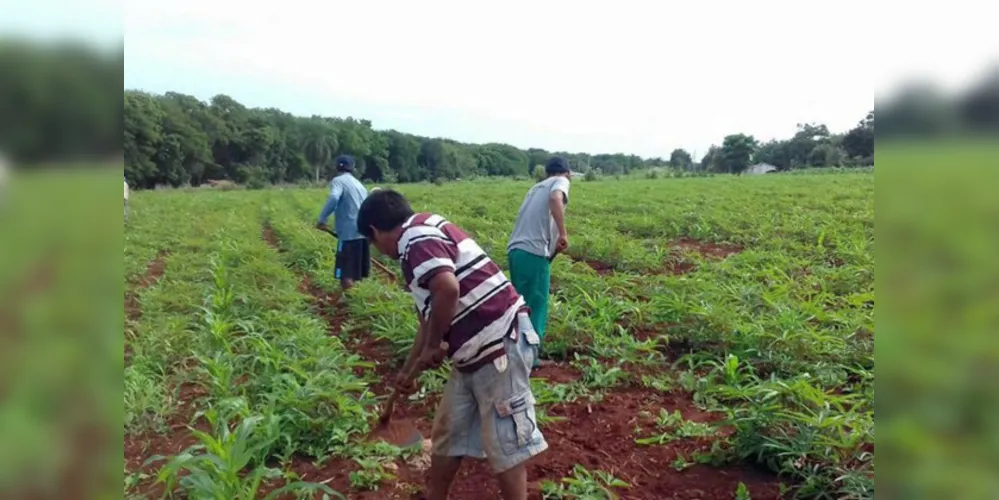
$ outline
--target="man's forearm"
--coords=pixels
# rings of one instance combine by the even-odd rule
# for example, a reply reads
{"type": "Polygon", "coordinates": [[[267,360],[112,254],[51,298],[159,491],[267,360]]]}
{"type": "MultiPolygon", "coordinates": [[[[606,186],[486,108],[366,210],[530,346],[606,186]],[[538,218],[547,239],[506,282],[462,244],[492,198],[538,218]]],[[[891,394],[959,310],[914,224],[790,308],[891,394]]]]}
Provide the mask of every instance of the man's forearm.
{"type": "Polygon", "coordinates": [[[338,204],[338,197],[330,196],[324,205],[322,209],[317,222],[322,223],[326,223],[331,215],[335,212],[338,204]]]}
{"type": "Polygon", "coordinates": [[[444,337],[448,330],[457,308],[458,300],[457,294],[453,293],[441,293],[434,296],[432,300],[431,312],[431,316],[427,324],[425,335],[426,339],[425,347],[431,349],[438,349],[444,337]]]}
{"type": "Polygon", "coordinates": [[[564,204],[560,197],[555,198],[551,198],[549,202],[551,212],[561,237],[567,235],[564,220],[564,204]]]}
{"type": "Polygon", "coordinates": [[[426,343],[425,324],[421,318],[421,324],[407,359],[403,365],[402,372],[407,374],[412,371],[426,343]]]}

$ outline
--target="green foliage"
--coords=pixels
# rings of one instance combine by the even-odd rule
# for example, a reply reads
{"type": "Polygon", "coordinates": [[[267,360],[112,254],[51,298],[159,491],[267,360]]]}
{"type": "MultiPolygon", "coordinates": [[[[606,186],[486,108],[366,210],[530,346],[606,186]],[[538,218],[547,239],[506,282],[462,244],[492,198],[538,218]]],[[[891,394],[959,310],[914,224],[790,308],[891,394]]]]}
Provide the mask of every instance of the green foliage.
{"type": "Polygon", "coordinates": [[[258,190],[259,189],[264,189],[267,185],[266,170],[260,167],[253,167],[249,168],[246,168],[242,174],[244,176],[246,185],[248,189],[258,190]]]}
{"type": "Polygon", "coordinates": [[[759,145],[753,155],[753,162],[771,164],[782,170],[816,167],[861,166],[873,164],[873,128],[874,112],[870,111],[865,120],[847,134],[841,135],[832,135],[825,125],[799,124],[797,132],[792,138],[785,140],[772,140],[759,145]]]}
{"type": "MultiPolygon", "coordinates": [[[[200,442],[178,455],[169,459],[157,474],[157,481],[163,483],[169,495],[178,490],[182,491],[186,497],[223,500],[254,500],[260,497],[260,488],[265,481],[282,478],[282,471],[263,465],[267,451],[279,437],[278,416],[245,416],[245,408],[241,411],[244,415],[234,430],[230,428],[229,417],[233,415],[210,408],[204,415],[213,429],[213,434],[191,428],[191,432],[200,442]]],[[[261,497],[265,500],[272,499],[291,491],[302,493],[313,491],[346,498],[324,485],[314,483],[292,482],[261,497]]],[[[159,456],[150,458],[150,463],[165,459],[159,456]]]]}
{"type": "Polygon", "coordinates": [[[613,488],[630,488],[629,484],[615,477],[609,473],[600,470],[592,472],[579,464],[573,467],[573,475],[562,479],[560,484],[549,480],[542,481],[542,494],[544,499],[558,499],[583,498],[596,500],[600,499],[613,500],[619,497],[614,493],[613,488]]]}
{"type": "Polygon", "coordinates": [[[646,438],[640,438],[635,440],[637,444],[645,445],[662,444],[678,439],[705,437],[712,436],[715,432],[713,427],[704,423],[687,420],[676,410],[672,413],[666,412],[666,410],[660,410],[660,413],[656,420],[657,427],[667,430],[666,432],[646,438]]]}
{"type": "MultiPolygon", "coordinates": [[[[0,41],[0,111],[0,152],[20,164],[41,162],[60,158],[85,156],[110,159],[122,152],[122,105],[116,87],[123,79],[123,50],[94,50],[73,41],[41,42],[15,39],[6,34],[0,41]]],[[[154,120],[170,120],[165,115],[154,120]]],[[[142,119],[138,116],[125,119],[142,119]]]]}
{"type": "Polygon", "coordinates": [[[533,178],[538,181],[542,180],[546,177],[546,173],[544,165],[536,165],[533,169],[532,174],[533,178]]]}
{"type": "Polygon", "coordinates": [[[724,170],[729,173],[741,173],[745,171],[750,164],[750,160],[756,149],[758,144],[755,138],[742,134],[735,134],[725,137],[720,153],[722,162],[721,165],[724,170]]]}
{"type": "Polygon", "coordinates": [[[751,500],[751,496],[747,486],[742,482],[740,482],[735,493],[735,500],[751,500]]]}
{"type": "MultiPolygon", "coordinates": [[[[553,154],[539,149],[524,151],[506,144],[465,144],[446,139],[421,137],[394,131],[376,131],[370,121],[350,118],[298,117],[273,109],[247,108],[227,95],[217,95],[206,103],[191,96],[170,92],[162,96],[127,89],[124,95],[124,130],[125,174],[133,187],[200,185],[209,180],[232,180],[256,189],[270,183],[295,183],[308,178],[319,185],[334,174],[331,159],[343,152],[355,156],[358,177],[376,182],[432,182],[439,185],[447,181],[485,176],[515,177],[534,173],[533,165],[543,164],[553,154]]],[[[661,160],[621,154],[594,155],[561,153],[576,165],[583,163],[615,173],[626,173],[664,164],[661,160]]]]}
{"type": "Polygon", "coordinates": [[[693,167],[693,160],[689,152],[683,149],[675,149],[671,154],[669,162],[670,167],[677,169],[689,169],[693,167]]]}
{"type": "Polygon", "coordinates": [[[842,146],[846,154],[851,158],[855,158],[870,159],[872,163],[875,149],[874,120],[874,111],[871,111],[857,126],[849,131],[842,139],[842,146]]]}
{"type": "MultiPolygon", "coordinates": [[[[630,381],[648,390],[691,393],[700,410],[718,412],[728,433],[671,412],[659,415],[658,425],[632,436],[651,446],[670,441],[712,442],[711,450],[687,451],[684,460],[665,465],[722,464],[738,459],[758,462],[790,479],[807,495],[865,497],[873,482],[873,175],[854,170],[826,169],[827,176],[805,171],[789,176],[648,179],[641,173],[614,182],[578,183],[567,223],[573,238],[568,254],[552,263],[555,284],[544,355],[570,364],[581,378],[568,384],[532,380],[540,425],[548,425],[562,416],[554,404],[596,404],[630,381]],[[614,272],[596,272],[583,260],[600,261],[614,272]]],[[[170,248],[164,279],[138,293],[143,316],[127,328],[131,356],[126,363],[126,434],[161,428],[176,409],[177,383],[201,389],[196,408],[216,407],[235,398],[246,400],[249,415],[274,415],[280,438],[261,451],[279,463],[290,457],[349,457],[361,466],[350,479],[354,490],[384,488],[402,451],[389,453],[359,446],[380,403],[371,393],[372,367],[351,352],[355,343],[371,336],[388,341],[391,368],[400,365],[418,327],[406,290],[379,277],[357,283],[344,302],[350,316],[338,336],[330,336],[321,317],[332,305],[310,306],[300,287],[300,274],[313,286],[330,293],[339,289],[331,268],[334,240],[310,227],[315,208],[325,200],[326,189],[255,191],[142,192],[134,195],[135,219],[126,234],[126,275],[140,275],[161,248],[170,248]],[[277,250],[260,238],[265,226],[277,240],[277,250]]],[[[440,212],[469,232],[502,265],[512,220],[530,180],[488,180],[434,185],[427,183],[399,185],[417,210],[440,212]]],[[[446,367],[422,375],[423,390],[410,398],[425,401],[442,389],[446,367]]],[[[551,495],[568,494],[569,483],[549,485],[551,495]]],[[[591,483],[581,472],[576,488],[591,483]]]]}

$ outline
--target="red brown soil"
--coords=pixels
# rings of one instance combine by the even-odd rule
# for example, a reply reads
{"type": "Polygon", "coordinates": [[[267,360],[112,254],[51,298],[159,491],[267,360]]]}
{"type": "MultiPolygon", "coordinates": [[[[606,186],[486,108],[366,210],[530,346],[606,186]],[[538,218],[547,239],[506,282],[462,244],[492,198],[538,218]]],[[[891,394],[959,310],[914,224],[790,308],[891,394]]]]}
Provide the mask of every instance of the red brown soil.
{"type": "Polygon", "coordinates": [[[704,242],[688,238],[681,238],[671,243],[670,247],[680,251],[679,255],[675,254],[668,259],[663,264],[663,269],[667,274],[678,275],[686,274],[696,270],[696,264],[684,258],[682,253],[697,253],[710,260],[722,260],[733,254],[741,252],[744,248],[733,245],[718,244],[710,242],[704,242]]]}
{"type": "Polygon", "coordinates": [[[179,454],[197,442],[196,438],[189,431],[188,424],[203,432],[211,432],[210,426],[203,418],[192,424],[196,411],[195,404],[197,400],[204,396],[204,388],[191,384],[183,384],[179,391],[177,411],[171,415],[167,424],[168,430],[163,433],[149,432],[138,435],[124,435],[124,462],[127,473],[143,472],[147,478],[139,482],[131,493],[150,498],[159,498],[163,492],[163,487],[155,482],[156,471],[166,462],[156,462],[143,467],[144,462],[151,457],[159,455],[168,457],[179,454]]]}
{"type": "Polygon", "coordinates": [[[22,332],[23,312],[25,308],[24,304],[28,302],[34,297],[47,291],[52,285],[57,273],[53,263],[57,262],[53,254],[39,260],[35,266],[19,280],[0,290],[0,323],[0,352],[0,361],[3,361],[2,354],[15,352],[13,346],[7,345],[5,341],[16,341],[22,332]]]}
{"type": "Polygon", "coordinates": [[[281,248],[279,240],[273,231],[272,227],[268,224],[265,223],[262,230],[262,236],[265,241],[273,248],[279,252],[284,252],[284,248],[281,248]]]}
{"type": "Polygon", "coordinates": [[[534,370],[531,375],[532,378],[544,379],[553,384],[566,383],[570,383],[580,379],[582,375],[575,369],[567,364],[557,363],[550,363],[542,366],[534,370]]]}
{"type": "MultiPolygon", "coordinates": [[[[622,499],[732,499],[740,481],[745,483],[754,499],[779,498],[780,484],[776,477],[740,465],[721,468],[697,465],[678,471],[671,466],[679,455],[693,462],[693,452],[709,452],[711,439],[679,439],[664,445],[642,446],[635,443],[635,439],[655,435],[655,419],[661,409],[671,412],[678,409],[686,419],[705,422],[719,418],[695,408],[688,394],[678,393],[667,394],[629,386],[608,394],[599,402],[556,405],[546,408],[548,415],[566,419],[545,425],[543,431],[550,448],[527,464],[531,499],[540,499],[541,480],[557,481],[572,474],[573,466],[580,464],[592,471],[603,470],[630,484],[630,489],[615,489],[622,499]]],[[[304,480],[323,483],[353,499],[401,499],[420,498],[425,472],[405,463],[396,464],[395,481],[382,484],[376,492],[363,492],[350,489],[349,473],[361,468],[350,459],[335,459],[316,467],[308,457],[295,457],[290,467],[304,480]]],[[[498,486],[485,461],[465,460],[448,496],[452,500],[475,500],[499,497],[498,486]]],[[[350,348],[374,363],[379,382],[370,388],[376,393],[387,394],[387,379],[393,372],[392,351],[387,342],[357,335],[359,341],[350,348]]],[[[401,399],[393,410],[393,421],[413,423],[425,437],[430,436],[431,414],[438,398],[432,397],[419,403],[401,399]]],[[[532,376],[558,383],[576,381],[580,375],[571,367],[555,364],[539,368],[532,376]]],[[[186,433],[180,432],[172,442],[168,437],[154,446],[169,453],[176,453],[190,443],[185,440],[186,433]]],[[[329,298],[303,279],[303,285],[319,301],[329,298]]],[[[334,300],[332,311],[343,311],[343,304],[334,300]]],[[[126,443],[126,458],[136,446],[126,443]]]]}
{"type": "MultiPolygon", "coordinates": [[[[603,470],[630,484],[632,488],[615,490],[622,499],[732,499],[740,481],[745,483],[754,499],[779,498],[779,481],[772,476],[744,467],[717,468],[698,465],[677,472],[671,465],[680,454],[691,462],[693,451],[708,452],[711,446],[710,439],[680,439],[664,445],[648,446],[636,445],[635,438],[651,436],[660,408],[670,412],[677,409],[686,419],[705,422],[715,418],[692,406],[689,398],[639,390],[626,390],[607,394],[601,403],[560,405],[548,408],[549,415],[564,417],[568,420],[548,424],[543,430],[550,449],[528,463],[528,480],[535,488],[530,498],[540,498],[540,482],[545,479],[557,481],[572,474],[573,465],[580,464],[592,471],[603,470]],[[641,434],[635,435],[636,425],[644,430],[641,434]]],[[[498,488],[487,466],[480,461],[467,461],[452,488],[450,499],[498,498],[498,488]]]]}
{"type": "MultiPolygon", "coordinates": [[[[672,465],[679,456],[694,463],[694,452],[709,453],[712,443],[710,438],[679,439],[663,445],[644,446],[635,443],[635,439],[657,435],[655,420],[661,409],[671,413],[677,409],[685,419],[701,422],[716,422],[721,416],[701,411],[692,404],[688,394],[664,394],[634,387],[607,394],[600,403],[578,403],[549,406],[547,414],[567,419],[546,425],[543,430],[549,449],[527,463],[530,499],[541,499],[540,486],[545,479],[558,482],[561,478],[571,476],[573,467],[578,463],[591,471],[605,471],[630,484],[630,488],[614,489],[621,499],[732,499],[740,481],[745,483],[754,499],[780,499],[780,481],[772,475],[746,466],[713,467],[704,465],[693,465],[679,472],[672,465]]],[[[407,464],[397,464],[396,481],[383,483],[377,492],[363,492],[350,489],[349,473],[360,468],[350,460],[331,461],[319,467],[302,458],[292,468],[306,480],[322,482],[354,499],[418,499],[423,490],[424,474],[407,464]]],[[[450,491],[450,500],[474,500],[499,497],[498,485],[485,461],[468,459],[463,464],[450,491]]]]}
{"type": "MultiPolygon", "coordinates": [[[[396,369],[393,362],[392,346],[388,341],[366,334],[346,333],[342,327],[350,315],[341,293],[328,292],[312,282],[307,275],[302,273],[299,290],[312,296],[314,303],[318,306],[320,315],[327,321],[331,335],[339,336],[351,351],[374,363],[375,382],[368,388],[376,394],[387,396],[390,392],[389,386],[396,369]]],[[[386,485],[376,492],[363,492],[351,491],[349,474],[361,468],[354,460],[338,458],[328,461],[318,467],[310,457],[294,456],[289,467],[306,481],[322,482],[336,491],[351,492],[350,498],[380,499],[401,497],[386,496],[386,485]]],[[[395,444],[405,442],[415,429],[424,437],[429,437],[432,424],[429,414],[437,398],[433,397],[421,402],[412,402],[402,396],[394,406],[390,422],[383,428],[375,428],[367,438],[371,440],[382,439],[395,444]]],[[[263,237],[274,249],[280,249],[280,242],[269,225],[264,225],[263,237]]],[[[404,467],[399,469],[398,482],[404,483],[409,476],[409,469],[404,467]]],[[[356,368],[355,374],[362,377],[366,368],[356,368]]],[[[278,485],[268,485],[261,493],[262,495],[278,485]]],[[[282,498],[294,498],[293,494],[282,498]]]]}
{"type": "Polygon", "coordinates": [[[735,245],[720,244],[700,241],[689,238],[682,238],[671,243],[671,247],[677,249],[696,252],[710,259],[721,260],[739,252],[744,251],[742,247],[735,245]]]}
{"type": "Polygon", "coordinates": [[[598,274],[603,276],[612,274],[616,269],[610,264],[590,259],[581,259],[586,264],[598,274]]]}
{"type": "Polygon", "coordinates": [[[166,260],[170,253],[168,250],[160,250],[156,258],[148,264],[145,273],[131,284],[128,288],[125,295],[124,302],[125,319],[124,332],[126,333],[124,351],[125,360],[127,361],[131,358],[132,352],[131,348],[128,344],[128,335],[129,333],[128,324],[137,322],[141,317],[141,306],[138,299],[138,295],[141,290],[149,287],[156,283],[164,275],[166,267],[166,260]]]}
{"type": "MultiPolygon", "coordinates": [[[[630,484],[632,488],[615,490],[624,499],[731,499],[740,481],[746,484],[754,499],[779,498],[780,484],[776,477],[745,466],[717,467],[695,465],[678,472],[671,464],[680,456],[693,463],[695,452],[708,453],[713,441],[707,438],[680,439],[664,445],[644,446],[635,443],[636,438],[656,435],[655,420],[661,409],[671,413],[677,409],[686,419],[701,422],[718,421],[722,416],[702,411],[693,405],[690,395],[682,393],[666,394],[639,388],[630,387],[607,395],[598,403],[576,403],[547,407],[548,415],[567,419],[546,425],[543,430],[550,449],[528,463],[528,477],[532,499],[541,499],[540,486],[543,480],[557,481],[571,475],[574,465],[579,464],[589,469],[606,471],[630,484]]],[[[330,480],[327,484],[354,499],[401,499],[418,498],[424,482],[424,473],[404,464],[398,464],[397,481],[385,484],[376,492],[360,492],[349,490],[349,472],[358,469],[357,465],[348,461],[330,462],[319,470],[305,462],[297,464],[296,471],[318,481],[330,480]]],[[[448,497],[453,500],[475,500],[483,498],[499,498],[498,485],[485,461],[467,459],[458,474],[448,497]]],[[[569,366],[553,364],[537,369],[531,377],[544,378],[554,383],[578,381],[579,374],[569,366]]],[[[431,404],[404,406],[396,411],[397,417],[415,419],[424,437],[429,437],[431,404]]]]}
{"type": "Polygon", "coordinates": [[[141,309],[138,299],[138,294],[141,290],[149,287],[156,283],[162,277],[165,272],[166,266],[166,259],[171,253],[166,250],[161,250],[155,259],[148,264],[145,273],[131,284],[130,290],[126,293],[125,302],[126,319],[133,321],[139,320],[141,313],[141,309]]]}
{"type": "MultiPolygon", "coordinates": [[[[722,260],[743,250],[741,246],[703,242],[688,238],[682,238],[673,242],[670,246],[680,252],[663,262],[662,273],[674,275],[683,275],[696,270],[696,264],[684,258],[682,254],[686,252],[695,252],[711,260],[722,260]]],[[[606,276],[614,273],[617,269],[611,264],[592,259],[571,257],[576,261],[585,263],[599,275],[606,276]]],[[[659,271],[651,270],[652,274],[659,274],[659,271]]]]}
{"type": "Polygon", "coordinates": [[[640,326],[626,327],[626,329],[630,329],[629,334],[638,341],[646,341],[652,339],[658,339],[659,337],[668,333],[668,329],[671,325],[652,326],[650,325],[638,325],[640,326]]]}
{"type": "Polygon", "coordinates": [[[696,269],[696,265],[692,262],[680,259],[682,260],[668,260],[664,262],[663,267],[664,271],[668,274],[675,275],[682,275],[687,274],[696,269]]]}
{"type": "MultiPolygon", "coordinates": [[[[328,292],[312,282],[307,275],[301,274],[298,289],[301,293],[311,295],[320,315],[328,321],[330,335],[339,336],[347,319],[348,315],[343,303],[341,293],[328,292]]],[[[262,230],[262,237],[269,246],[280,253],[286,252],[280,245],[280,241],[270,225],[265,223],[262,230]]]]}
{"type": "Polygon", "coordinates": [[[309,294],[313,299],[313,303],[318,309],[319,314],[325,319],[328,325],[328,332],[333,336],[339,336],[349,316],[340,293],[332,292],[328,292],[312,282],[306,275],[302,275],[298,286],[299,291],[305,294],[309,294]]]}

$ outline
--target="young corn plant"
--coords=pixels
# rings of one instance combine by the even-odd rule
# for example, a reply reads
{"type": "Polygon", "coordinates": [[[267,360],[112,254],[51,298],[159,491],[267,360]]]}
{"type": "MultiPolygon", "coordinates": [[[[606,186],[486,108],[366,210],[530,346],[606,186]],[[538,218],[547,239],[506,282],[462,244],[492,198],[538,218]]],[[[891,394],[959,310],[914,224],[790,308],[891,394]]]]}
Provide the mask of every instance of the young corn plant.
{"type": "Polygon", "coordinates": [[[598,361],[596,358],[579,356],[577,353],[574,360],[571,364],[582,373],[582,380],[587,387],[598,389],[606,389],[614,387],[620,384],[627,379],[630,375],[619,367],[608,367],[598,361]]]}
{"type": "Polygon", "coordinates": [[[620,497],[611,488],[631,488],[628,483],[617,478],[609,473],[599,470],[591,472],[581,465],[576,465],[573,469],[573,475],[562,479],[560,483],[548,480],[543,481],[541,485],[542,495],[544,499],[582,499],[607,500],[616,500],[620,497]]]}
{"type": "MultiPolygon", "coordinates": [[[[191,498],[223,500],[256,500],[265,481],[274,481],[283,478],[282,471],[264,465],[267,452],[278,437],[279,429],[279,417],[273,415],[261,416],[244,416],[233,427],[215,408],[205,411],[205,417],[214,430],[212,434],[189,428],[190,432],[197,438],[198,442],[180,454],[168,459],[157,475],[157,481],[164,484],[166,497],[173,498],[179,493],[191,498]]],[[[262,497],[267,500],[289,493],[299,494],[320,492],[340,498],[346,498],[325,485],[305,482],[293,482],[277,489],[262,497]]],[[[152,458],[150,462],[165,459],[158,456],[152,458]]]]}
{"type": "Polygon", "coordinates": [[[645,438],[635,439],[636,444],[645,445],[660,445],[665,444],[677,439],[709,437],[715,434],[715,430],[712,426],[708,424],[684,419],[682,415],[678,410],[674,410],[671,414],[664,409],[660,409],[660,413],[656,419],[657,428],[666,429],[666,431],[657,435],[645,438]]]}

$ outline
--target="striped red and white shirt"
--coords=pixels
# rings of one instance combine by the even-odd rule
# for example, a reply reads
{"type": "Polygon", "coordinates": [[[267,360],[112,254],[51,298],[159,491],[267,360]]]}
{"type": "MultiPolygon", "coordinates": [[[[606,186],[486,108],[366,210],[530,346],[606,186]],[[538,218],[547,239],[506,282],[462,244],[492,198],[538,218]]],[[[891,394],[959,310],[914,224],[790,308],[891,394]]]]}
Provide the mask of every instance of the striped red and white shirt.
{"type": "Polygon", "coordinates": [[[455,274],[459,284],[459,301],[450,329],[444,336],[449,345],[449,355],[458,371],[471,372],[505,354],[504,337],[511,332],[518,312],[526,310],[525,302],[499,267],[489,258],[481,247],[462,230],[440,216],[428,213],[418,213],[405,222],[398,246],[403,275],[419,312],[426,319],[430,318],[431,308],[430,279],[439,273],[449,271],[455,274]]]}

